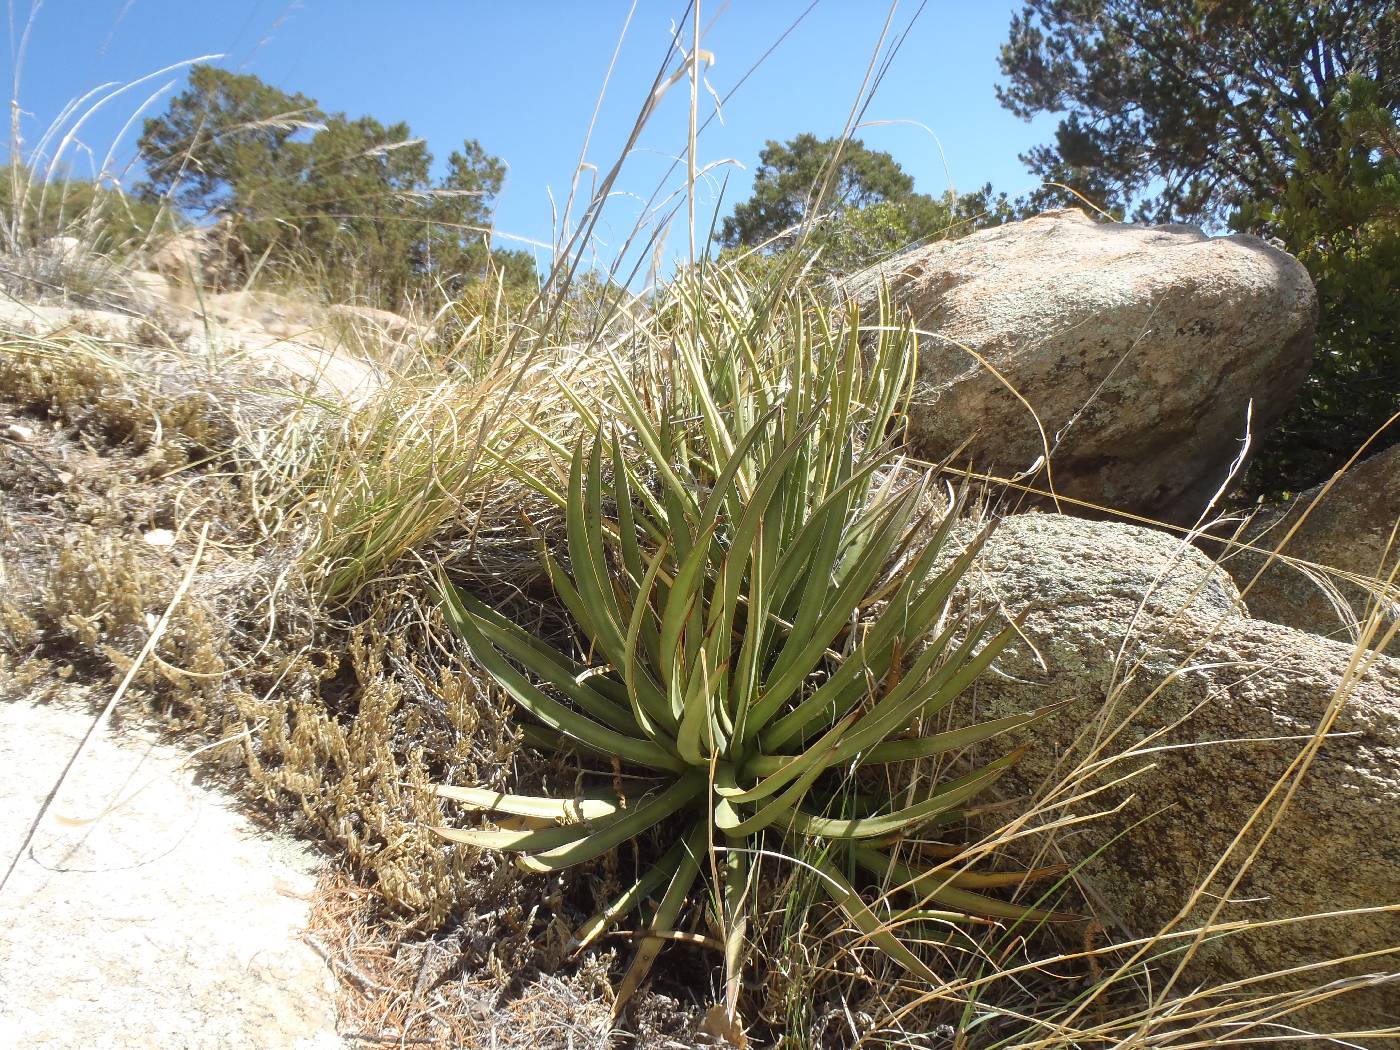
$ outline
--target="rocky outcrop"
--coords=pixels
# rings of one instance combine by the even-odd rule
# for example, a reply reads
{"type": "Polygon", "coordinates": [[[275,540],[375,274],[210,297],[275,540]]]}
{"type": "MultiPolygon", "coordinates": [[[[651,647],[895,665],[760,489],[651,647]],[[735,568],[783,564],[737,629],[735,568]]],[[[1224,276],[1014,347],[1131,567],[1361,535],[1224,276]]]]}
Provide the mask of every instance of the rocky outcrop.
{"type": "Polygon", "coordinates": [[[414,345],[424,341],[428,333],[424,327],[395,312],[357,304],[335,304],[326,308],[326,314],[333,322],[344,326],[361,337],[382,342],[386,341],[407,345],[414,345]]]}
{"type": "Polygon", "coordinates": [[[287,387],[313,396],[352,405],[364,402],[383,386],[385,376],[362,352],[373,345],[369,336],[362,336],[347,347],[345,333],[322,317],[303,312],[295,321],[275,318],[265,313],[248,316],[224,295],[210,295],[207,311],[184,310],[168,302],[147,304],[155,314],[0,300],[0,334],[23,333],[49,339],[79,333],[122,344],[153,346],[161,351],[191,355],[206,363],[215,362],[261,373],[271,387],[287,387]]]}
{"type": "MultiPolygon", "coordinates": [[[[1257,514],[1241,538],[1252,548],[1228,554],[1221,562],[1242,589],[1250,611],[1256,617],[1347,642],[1360,635],[1372,610],[1379,609],[1372,644],[1379,643],[1400,614],[1400,574],[1391,579],[1400,555],[1400,446],[1395,446],[1361,462],[1332,483],[1325,483],[1305,492],[1286,505],[1257,514]],[[1295,561],[1271,560],[1268,555],[1287,539],[1280,553],[1295,561]]],[[[1399,632],[1384,651],[1400,658],[1399,632]]]]}
{"type": "Polygon", "coordinates": [[[229,270],[228,248],[229,234],[226,224],[215,224],[210,226],[187,228],[164,239],[148,254],[147,267],[175,284],[216,288],[226,282],[229,270]]]}
{"type": "Polygon", "coordinates": [[[1192,226],[1149,227],[1096,222],[1071,208],[911,251],[849,279],[845,290],[869,311],[884,284],[921,330],[918,388],[909,418],[916,446],[931,459],[949,455],[971,437],[975,466],[1006,476],[1034,470],[1048,450],[1051,470],[1038,472],[1037,483],[1077,499],[1175,521],[1194,520],[1227,477],[1247,429],[1263,433],[1289,408],[1310,367],[1317,300],[1306,270],[1286,253],[1248,236],[1209,238],[1192,226]]]}
{"type": "MultiPolygon", "coordinates": [[[[1064,805],[1052,817],[1124,807],[1062,836],[1057,844],[1071,862],[1089,860],[1081,873],[1108,919],[1136,935],[1150,935],[1172,920],[1204,881],[1208,893],[1221,894],[1276,810],[1268,807],[1220,877],[1206,877],[1321,724],[1335,718],[1294,796],[1216,921],[1275,919],[1400,904],[1400,662],[1375,655],[1361,677],[1354,674],[1352,647],[1246,616],[1232,580],[1197,550],[1149,529],[1034,513],[1007,518],[978,559],[969,585],[1013,614],[1031,608],[1024,636],[973,689],[977,715],[990,718],[1069,700],[1061,713],[1018,734],[1032,748],[1012,775],[1013,789],[1064,805]],[[1139,771],[1130,781],[1086,801],[1064,803],[1069,789],[1054,792],[1078,768],[1078,791],[1139,771]],[[1090,774],[1081,764],[1092,759],[1114,759],[1090,774]]],[[[1392,952],[1254,990],[1317,986],[1337,979],[1389,972],[1390,982],[1328,999],[1290,1021],[1326,1031],[1357,1031],[1400,1020],[1400,916],[1394,911],[1281,925],[1211,939],[1187,973],[1188,986],[1248,978],[1358,953],[1392,952]]],[[[1206,895],[1184,920],[1183,930],[1202,922],[1218,898],[1206,895]]]]}

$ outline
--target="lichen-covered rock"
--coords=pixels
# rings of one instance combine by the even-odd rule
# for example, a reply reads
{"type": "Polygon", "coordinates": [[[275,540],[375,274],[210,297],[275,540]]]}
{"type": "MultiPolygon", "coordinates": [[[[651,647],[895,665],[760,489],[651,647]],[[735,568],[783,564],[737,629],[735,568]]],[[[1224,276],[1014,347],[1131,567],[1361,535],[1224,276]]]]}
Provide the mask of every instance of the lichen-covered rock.
{"type": "MultiPolygon", "coordinates": [[[[1136,935],[1152,934],[1174,918],[1324,719],[1335,713],[1334,738],[1324,741],[1287,809],[1217,921],[1268,920],[1400,903],[1400,662],[1376,655],[1362,676],[1352,675],[1353,648],[1244,615],[1234,583],[1200,552],[1154,530],[1036,513],[1007,518],[977,560],[969,586],[1015,613],[1032,608],[1024,629],[1029,642],[1009,649],[972,691],[979,718],[1014,713],[1062,700],[1072,702],[1059,714],[1018,734],[1033,747],[1011,777],[1013,790],[1043,796],[1091,755],[1121,757],[1079,781],[1080,791],[1145,768],[1124,785],[1054,813],[1056,817],[1104,810],[1134,795],[1122,809],[1061,837],[1059,845],[1075,862],[1107,848],[1081,872],[1109,918],[1136,935]]],[[[1331,1032],[1400,1023],[1400,915],[1393,912],[1281,925],[1208,941],[1187,976],[1189,984],[1243,979],[1361,952],[1389,950],[1392,955],[1298,975],[1294,985],[1313,986],[1357,974],[1390,973],[1390,983],[1328,999],[1292,1021],[1331,1032]]],[[[1239,852],[1207,889],[1222,894],[1246,853],[1239,852]]],[[[1180,929],[1200,923],[1217,899],[1206,896],[1180,929]]],[[[1275,811],[1269,809],[1244,844],[1250,847],[1275,811]]]]}
{"type": "Polygon", "coordinates": [[[1248,427],[1258,436],[1291,406],[1311,363],[1317,299],[1306,270],[1288,254],[1248,235],[1210,238],[1194,227],[1102,224],[1071,208],[914,250],[850,278],[845,291],[870,309],[887,281],[893,298],[930,337],[920,339],[918,389],[910,414],[912,436],[923,454],[941,459],[975,436],[971,452],[977,466],[1006,476],[1033,469],[1049,447],[1051,471],[1036,477],[1066,496],[1175,521],[1194,520],[1226,478],[1248,427]]]}
{"type": "MultiPolygon", "coordinates": [[[[1346,641],[1356,638],[1370,610],[1378,604],[1381,612],[1373,644],[1379,642],[1400,613],[1400,581],[1390,583],[1388,596],[1379,597],[1400,557],[1400,445],[1374,455],[1349,470],[1329,488],[1325,483],[1303,493],[1288,504],[1259,513],[1241,538],[1255,549],[1236,551],[1221,562],[1244,591],[1249,610],[1255,617],[1346,641]],[[1270,563],[1268,556],[1298,525],[1280,553],[1310,564],[1297,566],[1275,559],[1270,563]],[[1349,574],[1367,579],[1368,586],[1340,574],[1349,574]]],[[[1399,632],[1383,651],[1400,658],[1399,632]]]]}

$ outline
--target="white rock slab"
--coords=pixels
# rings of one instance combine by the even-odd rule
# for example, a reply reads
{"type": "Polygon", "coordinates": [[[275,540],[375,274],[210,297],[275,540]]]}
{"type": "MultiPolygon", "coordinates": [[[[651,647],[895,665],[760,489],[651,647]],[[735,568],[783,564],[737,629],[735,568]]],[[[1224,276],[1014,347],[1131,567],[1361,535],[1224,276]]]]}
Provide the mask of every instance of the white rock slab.
{"type": "MultiPolygon", "coordinates": [[[[302,844],[261,832],[219,792],[197,785],[188,755],[145,730],[122,729],[115,737],[108,730],[83,755],[0,896],[0,1047],[41,1047],[51,1050],[328,1050],[343,1046],[336,1035],[332,976],[324,963],[299,937],[307,922],[318,862],[302,844]]],[[[35,815],[94,716],[86,709],[17,701],[0,704],[0,870],[8,868],[35,815]]]]}

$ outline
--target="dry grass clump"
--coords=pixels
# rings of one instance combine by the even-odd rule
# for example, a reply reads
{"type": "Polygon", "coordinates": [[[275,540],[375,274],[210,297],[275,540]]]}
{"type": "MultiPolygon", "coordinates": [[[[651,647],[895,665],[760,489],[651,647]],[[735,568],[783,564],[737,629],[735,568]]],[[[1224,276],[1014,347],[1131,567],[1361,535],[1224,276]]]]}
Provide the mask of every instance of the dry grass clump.
{"type": "Polygon", "coordinates": [[[217,375],[174,348],[164,329],[150,324],[142,342],[117,340],[108,332],[85,329],[80,321],[63,330],[42,336],[25,333],[8,333],[0,347],[0,386],[6,400],[22,412],[37,413],[68,426],[100,443],[128,452],[159,452],[145,463],[150,472],[174,469],[203,454],[227,452],[256,419],[266,420],[286,405],[286,397],[256,396],[261,384],[249,377],[249,395],[231,399],[227,391],[240,379],[238,372],[217,375]]]}
{"type": "MultiPolygon", "coordinates": [[[[392,1047],[407,1043],[445,1049],[456,1047],[545,1048],[584,1050],[614,1046],[617,1034],[606,1003],[606,958],[589,960],[573,974],[553,975],[531,969],[511,995],[514,977],[504,973],[506,965],[520,962],[505,953],[513,938],[494,940],[468,923],[424,939],[381,919],[373,891],[334,871],[320,879],[307,940],[341,976],[337,1006],[343,1029],[360,1045],[392,1047]]],[[[525,925],[516,902],[500,901],[495,909],[509,913],[516,928],[525,925]]],[[[675,1025],[648,1034],[678,1030],[675,1025]]]]}
{"type": "Polygon", "coordinates": [[[480,875],[477,850],[442,847],[419,822],[442,819],[429,785],[438,770],[455,767],[490,782],[512,763],[517,743],[500,704],[467,673],[441,671],[413,649],[419,633],[407,624],[395,630],[367,620],[344,634],[344,656],[319,646],[314,658],[320,680],[297,691],[280,688],[268,696],[243,695],[235,699],[242,719],[253,729],[243,752],[255,786],[271,802],[289,798],[307,823],[341,848],[359,870],[373,876],[376,892],[397,911],[410,915],[419,929],[435,929],[460,909],[480,875]]]}
{"type": "Polygon", "coordinates": [[[703,1034],[701,1010],[683,995],[652,993],[639,1002],[627,1028],[619,1027],[611,1016],[609,970],[615,959],[615,951],[595,952],[570,966],[530,948],[530,920],[540,903],[508,878],[500,880],[499,894],[477,904],[459,923],[426,937],[400,924],[384,921],[375,890],[333,870],[322,877],[316,890],[307,941],[341,976],[336,1007],[344,1032],[361,1045],[391,1047],[408,1044],[451,1050],[463,1047],[491,1047],[508,1050],[605,1050],[622,1045],[644,1046],[651,1050],[687,1050],[724,1044],[703,1034]]]}
{"type": "Polygon", "coordinates": [[[0,250],[0,295],[21,302],[111,310],[137,315],[150,312],[140,297],[133,295],[126,268],[121,261],[93,250],[77,237],[63,235],[36,245],[0,250]]]}
{"type": "MultiPolygon", "coordinates": [[[[0,648],[0,666],[33,679],[45,666],[106,665],[118,676],[141,645],[176,588],[181,554],[187,554],[191,542],[178,528],[201,505],[224,506],[235,487],[223,479],[170,473],[170,461],[187,464],[186,454],[165,445],[140,451],[128,445],[113,454],[88,442],[78,431],[20,415],[29,422],[10,426],[24,438],[7,440],[0,498],[0,532],[5,539],[0,568],[6,586],[3,602],[10,631],[0,648]]],[[[227,557],[211,556],[207,601],[190,607],[163,639],[137,680],[140,685],[162,678],[181,690],[189,679],[218,672],[225,631],[206,610],[216,607],[219,593],[239,584],[238,578],[217,586],[231,569],[227,557]]],[[[213,533],[218,541],[229,541],[235,529],[205,508],[216,523],[213,533]]]]}
{"type": "Polygon", "coordinates": [[[526,459],[542,446],[527,423],[528,412],[550,399],[552,386],[547,370],[537,369],[521,377],[503,371],[489,379],[397,380],[365,407],[340,421],[326,440],[314,468],[319,482],[304,508],[311,532],[302,558],[323,594],[332,601],[352,600],[369,582],[401,571],[420,571],[431,552],[456,547],[461,558],[478,560],[480,575],[511,575],[509,570],[531,560],[518,541],[522,518],[534,507],[537,519],[556,516],[524,486],[499,468],[502,461],[526,459]]]}
{"type": "MultiPolygon", "coordinates": [[[[603,385],[601,348],[559,344],[525,323],[533,314],[498,288],[495,297],[465,298],[444,308],[431,327],[435,338],[419,344],[415,360],[395,359],[388,383],[367,403],[330,421],[305,459],[301,487],[309,496],[296,509],[309,534],[300,554],[303,567],[327,602],[350,602],[373,580],[420,578],[425,567],[445,561],[464,577],[488,587],[507,581],[518,590],[541,572],[534,552],[540,535],[558,536],[563,526],[557,503],[540,492],[530,479],[559,470],[559,453],[597,409],[603,385]]],[[[577,326],[571,310],[565,312],[554,337],[577,326]]]]}
{"type": "Polygon", "coordinates": [[[268,543],[267,478],[249,477],[259,464],[278,463],[283,420],[266,424],[215,377],[187,362],[179,372],[153,372],[145,355],[126,361],[117,349],[84,356],[96,344],[83,340],[67,358],[50,345],[12,344],[0,350],[0,372],[11,379],[0,411],[24,437],[5,441],[0,497],[1,571],[7,585],[0,650],[0,683],[7,692],[57,687],[72,676],[114,680],[127,672],[191,561],[195,534],[205,529],[209,540],[190,593],[133,680],[136,699],[212,736],[241,735],[257,792],[296,802],[306,818],[343,842],[353,857],[385,872],[386,893],[398,906],[423,911],[439,922],[450,905],[447,849],[419,847],[420,862],[403,861],[426,835],[417,828],[437,812],[429,794],[399,787],[424,777],[421,755],[441,753],[449,764],[482,773],[471,742],[494,731],[487,754],[508,760],[508,739],[486,704],[471,702],[468,683],[440,680],[433,695],[406,698],[380,648],[373,648],[371,627],[355,632],[324,623],[288,552],[268,543]],[[191,385],[209,410],[191,427],[191,385]],[[323,688],[339,709],[331,714],[321,696],[323,688]],[[190,384],[172,382],[171,375],[196,377],[190,384]]]}

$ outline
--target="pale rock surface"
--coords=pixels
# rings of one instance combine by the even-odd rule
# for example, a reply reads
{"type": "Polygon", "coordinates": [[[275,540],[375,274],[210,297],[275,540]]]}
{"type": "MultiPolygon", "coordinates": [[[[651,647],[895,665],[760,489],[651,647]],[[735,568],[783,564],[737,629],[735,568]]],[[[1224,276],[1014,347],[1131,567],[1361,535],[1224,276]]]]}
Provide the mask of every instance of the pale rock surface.
{"type": "MultiPolygon", "coordinates": [[[[1102,757],[1140,749],[1080,782],[1085,790],[1152,765],[1122,786],[1053,813],[1058,817],[1105,810],[1135,794],[1123,810],[1061,835],[1058,846],[1076,863],[1107,847],[1082,873],[1107,915],[1135,935],[1151,934],[1172,919],[1323,718],[1352,661],[1352,647],[1246,616],[1234,582],[1200,552],[1163,533],[1127,525],[1032,513],[1005,518],[975,563],[968,587],[1013,615],[1031,608],[1024,635],[971,690],[976,717],[995,717],[1070,701],[1055,717],[997,741],[998,751],[1020,742],[1033,747],[1006,780],[1014,792],[1041,793],[1100,745],[1102,757]]],[[[1325,741],[1290,808],[1220,917],[1221,921],[1288,917],[1400,903],[1400,662],[1379,655],[1350,693],[1325,741]]],[[[1400,916],[1393,912],[1280,926],[1208,942],[1187,976],[1188,983],[1242,979],[1357,952],[1388,951],[1390,955],[1302,976],[1309,986],[1357,974],[1389,973],[1388,985],[1330,999],[1296,1021],[1332,1032],[1400,1023],[1400,916]]],[[[1182,929],[1205,916],[1199,907],[1182,929]]],[[[1223,893],[1229,876],[1210,887],[1223,893]]]]}
{"type": "Polygon", "coordinates": [[[62,258],[76,258],[86,256],[88,252],[88,248],[81,239],[70,235],[61,235],[50,238],[43,243],[42,250],[50,255],[62,258]]]}
{"type": "Polygon", "coordinates": [[[148,268],[166,278],[174,285],[214,287],[224,278],[227,228],[219,223],[215,225],[184,230],[167,238],[153,248],[147,259],[148,268]]]}
{"type": "Polygon", "coordinates": [[[126,338],[140,319],[130,314],[111,310],[55,304],[28,303],[10,299],[0,299],[0,332],[22,332],[48,336],[77,328],[126,338]]]}
{"type": "MultiPolygon", "coordinates": [[[[219,793],[197,785],[185,753],[159,742],[151,731],[127,729],[114,738],[105,734],[80,761],[0,897],[0,1046],[56,1050],[338,1050],[332,974],[302,939],[318,864],[303,845],[260,832],[219,793]],[[62,825],[53,818],[100,819],[84,825],[62,825]]],[[[8,867],[34,816],[93,717],[89,710],[21,701],[0,702],[0,854],[8,867]]]]}
{"type": "MultiPolygon", "coordinates": [[[[1400,444],[1376,454],[1348,470],[1330,487],[1324,482],[1298,496],[1287,505],[1269,508],[1255,516],[1241,538],[1255,549],[1233,552],[1221,562],[1243,590],[1251,614],[1259,618],[1345,641],[1358,637],[1369,610],[1379,603],[1382,613],[1376,635],[1378,641],[1400,616],[1400,573],[1391,579],[1400,558],[1400,444]],[[1298,526],[1280,553],[1311,564],[1295,566],[1276,559],[1269,563],[1269,555],[1298,526]],[[1351,574],[1368,580],[1368,587],[1341,574],[1351,574]],[[1377,591],[1388,588],[1388,595],[1378,599],[1377,591]]],[[[1384,650],[1393,657],[1400,657],[1399,631],[1384,650]]]]}
{"type": "MultiPolygon", "coordinates": [[[[869,313],[886,281],[896,304],[910,311],[918,328],[931,334],[920,340],[917,389],[909,420],[917,448],[930,459],[945,457],[971,438],[974,465],[1007,477],[1034,470],[1049,447],[1053,487],[1065,496],[1174,521],[1194,520],[1227,477],[1247,429],[1263,434],[1289,409],[1310,366],[1317,307],[1311,280],[1297,260],[1259,239],[1242,235],[1209,239],[1196,227],[1099,223],[1070,208],[913,250],[850,278],[844,288],[869,313]]],[[[1043,469],[1034,482],[1048,483],[1043,469]]]]}
{"type": "Polygon", "coordinates": [[[324,346],[349,337],[353,340],[414,346],[425,337],[425,330],[409,319],[391,311],[353,304],[335,304],[323,306],[304,300],[265,291],[244,290],[231,292],[205,294],[195,305],[206,315],[229,325],[250,324],[274,336],[324,346]]]}
{"type": "MultiPolygon", "coordinates": [[[[144,270],[104,263],[100,296],[94,302],[35,302],[0,298],[0,332],[22,332],[48,336],[76,328],[120,342],[152,343],[163,349],[182,350],[214,367],[247,368],[266,373],[270,386],[285,385],[288,378],[299,392],[353,406],[367,401],[387,381],[386,369],[373,363],[392,361],[402,352],[415,350],[429,337],[429,329],[397,313],[355,304],[322,305],[305,299],[259,290],[216,291],[197,287],[214,283],[221,231],[213,227],[187,231],[166,241],[152,253],[144,270]]],[[[45,246],[55,256],[82,256],[87,250],[74,238],[55,238],[45,246]]]]}
{"type": "MultiPolygon", "coordinates": [[[[258,320],[238,314],[238,303],[213,295],[215,302],[208,315],[175,312],[154,322],[142,314],[58,305],[0,301],[0,334],[9,331],[51,336],[78,329],[122,342],[141,343],[151,338],[143,329],[154,328],[164,334],[156,338],[162,349],[167,348],[166,336],[174,334],[177,348],[213,366],[250,366],[267,374],[270,384],[286,384],[287,380],[315,395],[355,406],[369,399],[385,382],[380,369],[327,336],[326,328],[315,329],[272,318],[272,331],[258,320]]],[[[258,317],[272,317],[264,308],[258,317]]]]}
{"type": "Polygon", "coordinates": [[[352,330],[360,331],[371,337],[387,340],[406,345],[413,345],[422,341],[427,334],[425,328],[395,312],[356,304],[333,304],[325,310],[331,319],[349,325],[352,330]]]}
{"type": "Polygon", "coordinates": [[[154,271],[138,270],[126,273],[125,278],[129,286],[133,302],[135,306],[158,309],[176,300],[176,292],[168,278],[154,271]]]}

